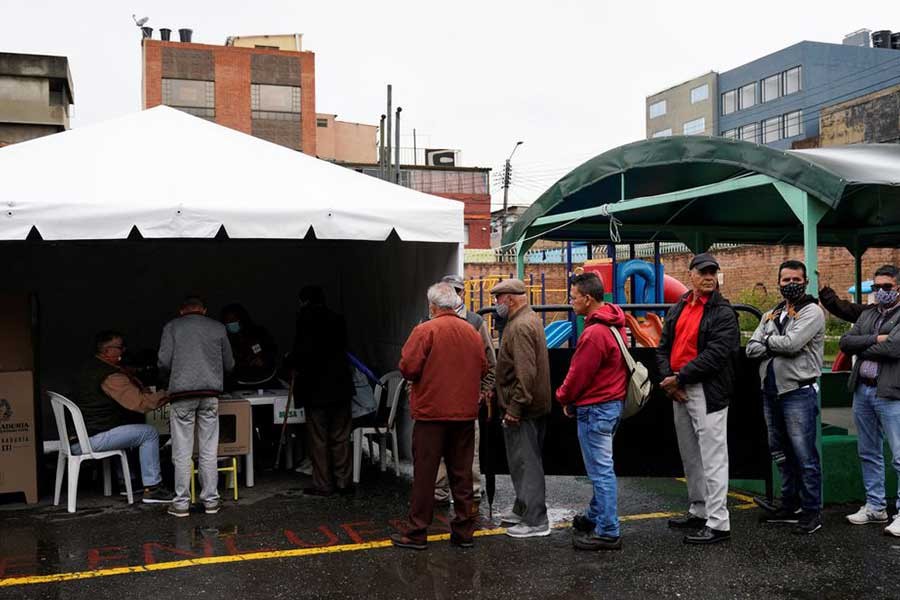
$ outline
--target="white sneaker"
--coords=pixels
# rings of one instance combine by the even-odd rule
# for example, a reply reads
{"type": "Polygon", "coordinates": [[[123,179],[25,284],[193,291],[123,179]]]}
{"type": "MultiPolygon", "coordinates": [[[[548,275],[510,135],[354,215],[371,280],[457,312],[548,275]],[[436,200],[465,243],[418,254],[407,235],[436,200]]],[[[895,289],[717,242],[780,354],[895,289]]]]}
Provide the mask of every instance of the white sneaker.
{"type": "Polygon", "coordinates": [[[501,524],[513,525],[517,525],[521,523],[522,517],[511,510],[501,516],[501,524]]]}
{"type": "Polygon", "coordinates": [[[855,513],[845,517],[851,524],[862,525],[872,523],[884,523],[888,522],[888,516],[886,510],[872,510],[868,504],[866,504],[855,513]]]}
{"type": "Polygon", "coordinates": [[[549,522],[539,526],[530,526],[524,523],[520,523],[507,529],[506,535],[516,538],[520,538],[541,537],[550,535],[551,531],[549,522]]]}
{"type": "Polygon", "coordinates": [[[310,460],[306,459],[298,466],[294,469],[296,473],[305,474],[303,475],[312,476],[312,465],[310,460]]]}
{"type": "Polygon", "coordinates": [[[894,516],[893,522],[883,530],[886,535],[892,535],[900,538],[900,514],[894,516]]]}

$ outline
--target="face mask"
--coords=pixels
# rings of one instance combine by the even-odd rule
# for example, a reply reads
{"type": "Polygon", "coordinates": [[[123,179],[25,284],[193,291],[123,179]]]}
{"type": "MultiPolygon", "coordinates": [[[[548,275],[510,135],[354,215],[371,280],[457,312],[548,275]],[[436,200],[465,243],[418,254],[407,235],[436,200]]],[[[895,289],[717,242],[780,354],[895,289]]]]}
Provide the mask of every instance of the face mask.
{"type": "Polygon", "coordinates": [[[504,304],[497,304],[496,307],[496,313],[498,317],[502,319],[506,319],[509,313],[509,309],[508,305],[504,304]]]}
{"type": "Polygon", "coordinates": [[[780,286],[780,292],[783,298],[789,302],[794,302],[800,299],[805,295],[806,285],[799,283],[790,283],[786,285],[780,286]]]}
{"type": "Polygon", "coordinates": [[[897,289],[886,290],[880,289],[875,291],[875,299],[878,304],[888,306],[893,304],[897,301],[900,294],[897,289]]]}
{"type": "Polygon", "coordinates": [[[240,332],[241,328],[239,322],[231,322],[226,324],[226,328],[229,333],[236,334],[240,332]]]}

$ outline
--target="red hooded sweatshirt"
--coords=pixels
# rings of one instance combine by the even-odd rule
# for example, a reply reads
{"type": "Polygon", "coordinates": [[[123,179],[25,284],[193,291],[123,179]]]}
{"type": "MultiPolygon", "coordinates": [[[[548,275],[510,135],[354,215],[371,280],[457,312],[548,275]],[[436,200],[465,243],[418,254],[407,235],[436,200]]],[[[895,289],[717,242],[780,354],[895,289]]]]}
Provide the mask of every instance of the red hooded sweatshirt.
{"type": "Polygon", "coordinates": [[[625,321],[624,311],[617,305],[606,302],[602,307],[587,316],[583,333],[579,339],[565,380],[556,393],[557,400],[563,405],[572,404],[583,406],[614,400],[624,400],[626,392],[626,382],[627,368],[620,349],[608,326],[618,327],[624,342],[626,336],[624,327],[625,321]]]}

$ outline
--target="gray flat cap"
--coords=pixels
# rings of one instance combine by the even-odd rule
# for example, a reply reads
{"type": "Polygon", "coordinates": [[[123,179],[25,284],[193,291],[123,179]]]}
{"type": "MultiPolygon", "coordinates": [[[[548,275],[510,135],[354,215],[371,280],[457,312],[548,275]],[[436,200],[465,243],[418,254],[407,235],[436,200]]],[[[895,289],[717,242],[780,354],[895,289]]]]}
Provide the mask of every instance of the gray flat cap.
{"type": "Polygon", "coordinates": [[[508,294],[518,295],[526,293],[526,287],[523,281],[516,279],[506,279],[495,285],[490,291],[491,295],[508,294]]]}

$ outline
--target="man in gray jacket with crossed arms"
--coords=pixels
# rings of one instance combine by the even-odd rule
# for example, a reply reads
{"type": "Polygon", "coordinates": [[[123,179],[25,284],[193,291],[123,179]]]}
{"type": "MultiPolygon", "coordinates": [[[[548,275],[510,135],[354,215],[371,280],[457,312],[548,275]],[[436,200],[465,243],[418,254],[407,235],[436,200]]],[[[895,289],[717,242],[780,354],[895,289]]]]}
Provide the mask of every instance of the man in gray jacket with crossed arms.
{"type": "Polygon", "coordinates": [[[789,260],[781,264],[779,271],[779,289],[784,300],[763,316],[746,348],[748,358],[761,358],[760,375],[770,454],[780,470],[782,481],[781,506],[760,505],[764,510],[763,521],[773,523],[795,523],[795,534],[811,534],[822,527],[821,467],[816,442],[816,418],[819,410],[817,380],[821,372],[823,362],[825,323],[824,313],[815,298],[806,293],[808,281],[805,265],[801,261],[789,260]]]}

